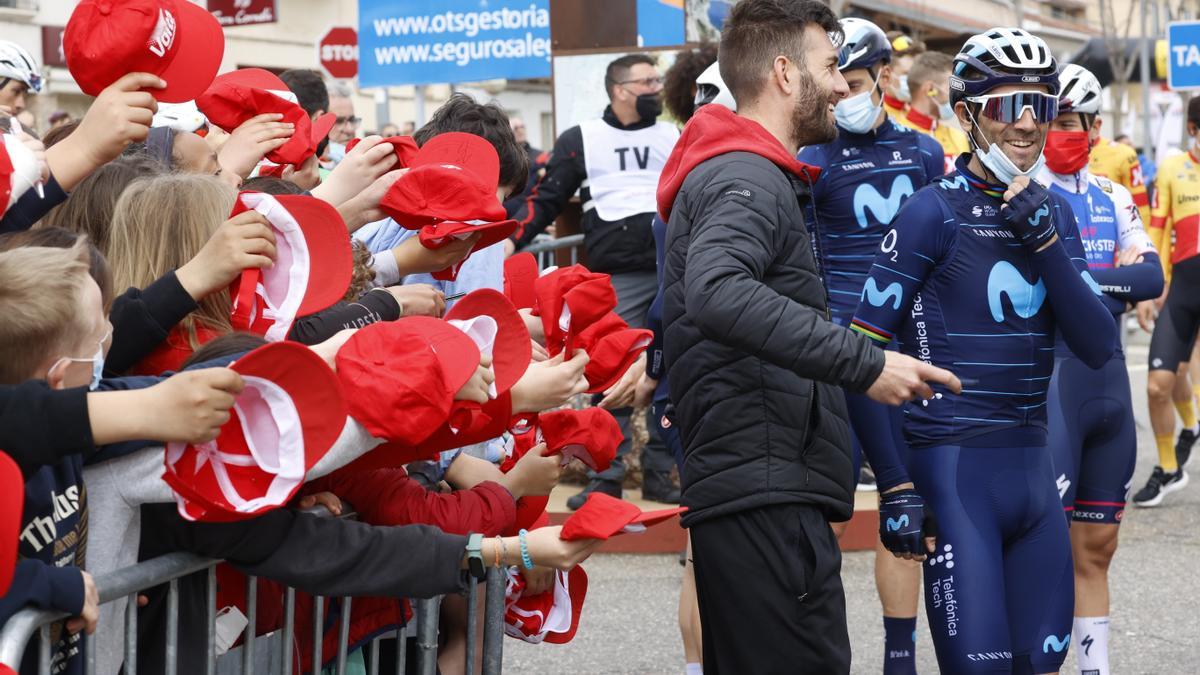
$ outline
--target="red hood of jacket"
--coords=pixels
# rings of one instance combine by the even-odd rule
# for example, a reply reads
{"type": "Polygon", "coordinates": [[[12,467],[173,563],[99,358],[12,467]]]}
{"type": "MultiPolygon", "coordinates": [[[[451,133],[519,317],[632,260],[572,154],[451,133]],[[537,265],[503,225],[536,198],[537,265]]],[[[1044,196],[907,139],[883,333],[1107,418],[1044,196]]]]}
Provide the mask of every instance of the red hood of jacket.
{"type": "Polygon", "coordinates": [[[817,179],[821,169],[798,161],[779,141],[757,122],[738,115],[720,104],[701,106],[686,125],[661,174],[657,194],[657,203],[661,219],[668,221],[675,197],[687,176],[696,166],[713,157],[732,152],[750,152],[766,158],[784,170],[798,176],[811,184],[817,179]]]}

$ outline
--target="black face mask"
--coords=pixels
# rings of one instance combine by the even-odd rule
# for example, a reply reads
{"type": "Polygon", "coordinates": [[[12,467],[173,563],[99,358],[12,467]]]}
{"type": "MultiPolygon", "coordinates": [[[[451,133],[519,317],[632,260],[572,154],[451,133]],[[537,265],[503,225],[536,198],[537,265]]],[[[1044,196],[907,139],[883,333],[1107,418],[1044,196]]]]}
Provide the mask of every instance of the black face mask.
{"type": "Polygon", "coordinates": [[[645,94],[637,96],[636,101],[636,110],[642,122],[654,122],[662,112],[662,103],[660,95],[656,93],[654,94],[645,94]]]}

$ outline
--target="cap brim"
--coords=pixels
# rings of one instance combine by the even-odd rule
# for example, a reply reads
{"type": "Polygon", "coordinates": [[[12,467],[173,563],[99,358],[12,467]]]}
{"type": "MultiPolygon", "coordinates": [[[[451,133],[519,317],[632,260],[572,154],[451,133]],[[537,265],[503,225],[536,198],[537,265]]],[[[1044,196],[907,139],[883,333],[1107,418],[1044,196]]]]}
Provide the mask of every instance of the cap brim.
{"type": "Polygon", "coordinates": [[[588,578],[581,565],[577,565],[567,573],[568,591],[571,601],[571,623],[568,631],[561,633],[548,632],[544,638],[544,642],[555,644],[563,644],[571,641],[577,632],[588,585],[588,578]]]}
{"type": "Polygon", "coordinates": [[[490,316],[496,321],[498,329],[492,355],[497,395],[509,390],[525,373],[532,357],[532,344],[530,335],[522,317],[504,294],[492,289],[479,289],[458,300],[445,316],[445,320],[463,320],[484,315],[490,316]]]}
{"type": "Polygon", "coordinates": [[[160,75],[167,85],[164,89],[147,89],[159,102],[180,103],[195,99],[209,88],[218,73],[224,53],[225,41],[223,30],[215,17],[204,8],[186,0],[175,4],[179,12],[178,23],[181,29],[177,31],[175,48],[177,52],[173,60],[160,75]]]}
{"type": "Polygon", "coordinates": [[[267,344],[241,357],[230,368],[242,375],[257,377],[271,381],[287,392],[299,413],[304,437],[306,469],[311,469],[336,442],[346,423],[347,411],[337,376],[324,360],[310,349],[298,343],[284,341],[267,344]]]}
{"type": "Polygon", "coordinates": [[[327,309],[342,299],[350,287],[353,271],[353,254],[347,227],[339,212],[325,201],[305,195],[282,195],[274,198],[292,215],[299,225],[308,248],[310,263],[309,278],[304,298],[297,312],[297,318],[327,309]]]}
{"type": "Polygon", "coordinates": [[[312,122],[311,135],[312,143],[314,147],[320,144],[330,132],[336,121],[337,115],[333,113],[325,113],[312,122]]]}
{"type": "Polygon", "coordinates": [[[631,524],[638,524],[648,527],[668,520],[687,511],[688,507],[673,507],[673,508],[644,512],[634,519],[631,524]]]}
{"type": "Polygon", "coordinates": [[[7,454],[0,452],[0,597],[6,593],[12,581],[16,563],[17,552],[24,502],[24,480],[18,466],[7,454]]]}

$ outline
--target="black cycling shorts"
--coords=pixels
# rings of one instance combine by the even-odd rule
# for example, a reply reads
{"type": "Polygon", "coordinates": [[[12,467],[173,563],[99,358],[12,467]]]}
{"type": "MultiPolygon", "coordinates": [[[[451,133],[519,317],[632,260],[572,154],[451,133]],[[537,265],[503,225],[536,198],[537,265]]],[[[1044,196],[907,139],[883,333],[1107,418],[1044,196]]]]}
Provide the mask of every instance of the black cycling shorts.
{"type": "Polygon", "coordinates": [[[1194,256],[1174,265],[1167,299],[1156,321],[1149,350],[1149,369],[1176,371],[1179,365],[1189,360],[1200,324],[1200,256],[1194,256]]]}

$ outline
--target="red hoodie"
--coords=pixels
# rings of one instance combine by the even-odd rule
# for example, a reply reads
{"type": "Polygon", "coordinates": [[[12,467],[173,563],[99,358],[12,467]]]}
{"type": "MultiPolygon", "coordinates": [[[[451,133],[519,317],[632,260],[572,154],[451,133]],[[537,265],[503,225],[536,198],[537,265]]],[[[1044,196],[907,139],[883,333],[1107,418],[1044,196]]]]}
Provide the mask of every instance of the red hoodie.
{"type": "Polygon", "coordinates": [[[664,222],[668,221],[676,195],[688,175],[695,167],[713,157],[732,152],[748,152],[762,156],[786,171],[794,174],[811,184],[817,179],[820,169],[800,162],[771,134],[757,122],[738,115],[719,103],[701,106],[686,125],[661,174],[657,194],[659,213],[664,222]]]}

